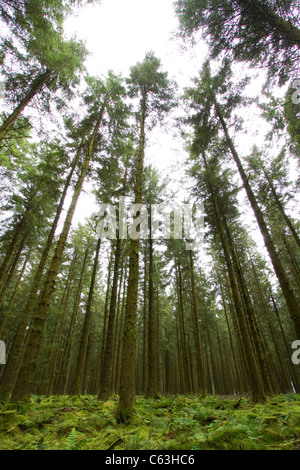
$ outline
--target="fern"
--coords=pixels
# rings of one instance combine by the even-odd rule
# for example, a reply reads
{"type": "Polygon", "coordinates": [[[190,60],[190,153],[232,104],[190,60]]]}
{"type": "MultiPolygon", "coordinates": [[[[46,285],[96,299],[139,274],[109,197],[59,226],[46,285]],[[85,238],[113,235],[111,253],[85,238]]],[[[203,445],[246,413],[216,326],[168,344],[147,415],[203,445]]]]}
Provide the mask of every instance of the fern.
{"type": "Polygon", "coordinates": [[[72,428],[72,429],[67,438],[67,449],[65,450],[81,450],[84,445],[89,442],[89,439],[88,438],[84,439],[79,439],[78,436],[76,429],[77,428],[72,428]]]}
{"type": "Polygon", "coordinates": [[[77,433],[75,428],[73,428],[69,434],[67,438],[67,449],[65,450],[78,450],[79,445],[78,444],[77,433]]]}

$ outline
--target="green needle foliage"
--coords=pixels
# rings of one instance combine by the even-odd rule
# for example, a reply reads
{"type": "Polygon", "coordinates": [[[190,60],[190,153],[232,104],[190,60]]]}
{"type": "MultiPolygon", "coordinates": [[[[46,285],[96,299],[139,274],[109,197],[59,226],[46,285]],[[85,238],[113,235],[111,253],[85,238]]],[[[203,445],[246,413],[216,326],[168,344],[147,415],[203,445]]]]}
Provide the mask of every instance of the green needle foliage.
{"type": "Polygon", "coordinates": [[[177,14],[180,22],[181,34],[188,37],[200,29],[203,36],[208,39],[212,59],[224,55],[234,61],[245,61],[252,65],[267,67],[269,80],[276,77],[281,85],[291,78],[299,65],[300,51],[300,25],[297,0],[291,0],[285,1],[275,0],[179,0],[175,2],[177,14]]]}

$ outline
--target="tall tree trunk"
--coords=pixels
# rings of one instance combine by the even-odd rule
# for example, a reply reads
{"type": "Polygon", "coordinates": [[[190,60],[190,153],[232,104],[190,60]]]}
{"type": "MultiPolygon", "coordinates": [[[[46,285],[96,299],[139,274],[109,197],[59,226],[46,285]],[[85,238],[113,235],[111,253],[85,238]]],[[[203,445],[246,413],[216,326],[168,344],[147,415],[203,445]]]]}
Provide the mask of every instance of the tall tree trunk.
{"type": "Polygon", "coordinates": [[[13,126],[18,118],[24,110],[29,103],[48,82],[53,79],[53,71],[48,70],[40,74],[34,79],[28,92],[20,102],[11,115],[7,117],[4,123],[0,127],[0,144],[5,137],[8,132],[13,126]]]}
{"type": "MultiPolygon", "coordinates": [[[[129,267],[128,288],[124,323],[123,346],[121,366],[120,389],[120,397],[117,412],[117,419],[121,422],[128,422],[133,412],[135,400],[135,373],[136,351],[136,334],[137,312],[138,289],[139,269],[139,256],[140,238],[132,238],[130,242],[129,267]]],[[[136,178],[134,194],[135,196],[135,204],[142,204],[142,188],[144,164],[145,140],[146,99],[146,92],[142,98],[141,105],[140,127],[139,148],[136,173],[136,178]]]]}
{"type": "Polygon", "coordinates": [[[11,398],[12,401],[23,399],[29,396],[30,392],[31,381],[34,375],[35,364],[44,328],[44,324],[54,290],[56,280],[61,263],[68,236],[71,226],[73,217],[92,155],[94,144],[103,116],[106,105],[105,101],[99,113],[99,115],[93,133],[90,139],[84,162],[74,190],[73,196],[65,219],[62,231],[55,250],[38,307],[35,315],[34,322],[30,337],[23,356],[22,364],[11,398]]]}
{"type": "Polygon", "coordinates": [[[63,208],[65,200],[76,166],[78,162],[79,154],[77,154],[72,163],[71,170],[68,175],[53,222],[40,260],[24,310],[21,322],[18,327],[17,332],[13,341],[12,349],[7,362],[3,378],[1,384],[1,395],[6,396],[12,391],[17,373],[20,367],[20,361],[22,348],[24,344],[24,340],[27,336],[28,331],[27,331],[33,309],[36,302],[36,297],[45,268],[58,224],[63,208]]]}
{"type": "Polygon", "coordinates": [[[239,172],[250,203],[253,210],[267,249],[275,272],[283,294],[285,298],[290,315],[295,327],[296,334],[300,337],[300,306],[290,284],[282,265],[265,221],[262,213],[259,207],[255,196],[252,190],[238,154],[230,137],[227,126],[223,117],[220,106],[214,98],[214,104],[216,112],[222,126],[226,138],[227,144],[230,150],[239,172]]]}
{"type": "MultiPolygon", "coordinates": [[[[217,224],[228,272],[231,290],[234,303],[238,318],[245,353],[247,358],[248,372],[252,390],[253,398],[254,401],[263,401],[265,397],[262,381],[255,356],[251,339],[249,334],[248,325],[243,308],[235,272],[231,255],[230,247],[226,233],[226,229],[224,225],[215,191],[212,185],[208,182],[209,187],[212,198],[217,224]]],[[[203,157],[206,169],[207,168],[207,164],[204,154],[203,157]]]]}

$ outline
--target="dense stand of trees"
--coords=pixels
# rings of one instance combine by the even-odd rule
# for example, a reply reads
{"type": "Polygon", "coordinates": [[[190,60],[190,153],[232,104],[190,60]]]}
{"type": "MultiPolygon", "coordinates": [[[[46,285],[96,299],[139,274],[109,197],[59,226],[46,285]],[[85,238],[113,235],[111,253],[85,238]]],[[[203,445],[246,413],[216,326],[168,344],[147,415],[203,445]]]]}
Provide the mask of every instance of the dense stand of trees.
{"type": "Polygon", "coordinates": [[[299,63],[299,8],[295,2],[239,1],[221,2],[221,8],[215,9],[215,2],[178,1],[176,6],[183,35],[191,35],[200,28],[207,32],[212,54],[190,86],[180,95],[152,51],[142,61],[131,67],[129,78],[117,77],[111,70],[106,77],[90,77],[85,70],[86,50],[80,42],[63,40],[63,20],[77,2],[44,1],[6,2],[0,0],[0,17],[9,27],[10,35],[2,38],[1,72],[6,82],[6,111],[1,114],[0,133],[1,191],[0,236],[0,338],[6,345],[7,360],[0,370],[0,398],[12,401],[26,399],[32,394],[92,394],[105,401],[116,393],[119,397],[116,413],[117,421],[128,422],[133,412],[136,393],[157,399],[162,394],[247,394],[255,401],[263,401],[270,395],[300,391],[300,369],[291,361],[293,341],[300,338],[300,316],[299,223],[292,209],[297,207],[297,179],[294,171],[299,167],[298,105],[291,103],[290,89],[283,99],[275,98],[270,90],[263,94],[264,102],[251,102],[259,111],[267,129],[263,145],[253,147],[249,155],[242,155],[235,142],[247,124],[247,113],[243,123],[237,112],[251,109],[246,93],[247,78],[237,82],[233,71],[236,60],[247,61],[251,66],[260,63],[262,48],[268,72],[283,81],[293,64],[299,63]],[[179,123],[183,140],[183,155],[191,200],[204,203],[205,234],[203,243],[192,251],[187,249],[188,238],[153,239],[151,205],[173,200],[175,188],[169,188],[156,169],[147,165],[147,146],[155,126],[162,123],[176,105],[186,111],[179,123]],[[99,237],[99,224],[108,213],[97,211],[76,227],[73,223],[76,207],[87,181],[91,182],[97,205],[111,204],[116,207],[116,221],[120,224],[119,197],[138,205],[132,219],[135,236],[99,237]],[[50,120],[60,119],[55,138],[47,126],[39,127],[34,109],[35,105],[50,120]],[[142,205],[148,209],[148,223],[145,235],[141,219],[142,205]],[[261,235],[262,247],[250,236],[248,223],[261,235]],[[74,98],[80,101],[78,115],[68,103],[74,98]],[[210,64],[221,54],[226,55],[225,60],[214,61],[214,74],[210,64]],[[281,60],[274,63],[273,58],[279,51],[281,60]],[[42,35],[49,48],[44,48],[40,39],[42,35]],[[245,212],[252,221],[245,223],[245,212]]]}

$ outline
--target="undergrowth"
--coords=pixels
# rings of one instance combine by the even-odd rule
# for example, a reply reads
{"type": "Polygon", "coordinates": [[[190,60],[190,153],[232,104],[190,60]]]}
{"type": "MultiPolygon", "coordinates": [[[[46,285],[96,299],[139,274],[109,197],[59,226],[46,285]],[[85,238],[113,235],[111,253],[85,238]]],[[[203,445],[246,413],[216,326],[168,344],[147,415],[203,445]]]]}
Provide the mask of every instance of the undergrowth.
{"type": "Polygon", "coordinates": [[[246,399],[237,397],[229,398],[210,396],[203,398],[195,396],[177,396],[163,397],[158,400],[149,400],[138,396],[136,402],[136,412],[129,424],[117,424],[115,417],[117,397],[105,402],[98,401],[95,396],[72,397],[66,396],[32,397],[29,402],[19,402],[15,404],[0,404],[0,449],[7,450],[141,450],[147,449],[158,450],[243,450],[279,449],[286,450],[300,449],[300,395],[283,395],[274,397],[262,404],[253,404],[246,399]]]}

